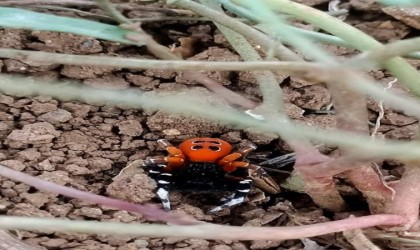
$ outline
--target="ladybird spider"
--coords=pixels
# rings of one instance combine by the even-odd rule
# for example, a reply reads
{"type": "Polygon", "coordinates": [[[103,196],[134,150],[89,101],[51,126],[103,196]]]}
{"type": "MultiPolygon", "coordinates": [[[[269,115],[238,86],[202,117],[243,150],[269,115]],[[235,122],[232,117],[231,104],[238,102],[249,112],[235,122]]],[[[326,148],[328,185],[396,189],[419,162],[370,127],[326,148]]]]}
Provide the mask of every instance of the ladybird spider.
{"type": "Polygon", "coordinates": [[[149,167],[149,176],[157,182],[157,195],[162,202],[163,207],[166,211],[170,211],[170,202],[168,198],[168,193],[172,190],[176,190],[206,193],[213,193],[227,191],[233,192],[233,194],[221,200],[223,204],[210,210],[210,212],[217,212],[225,208],[234,206],[240,204],[244,201],[252,186],[252,181],[258,187],[269,193],[277,193],[281,190],[274,180],[259,166],[237,160],[257,148],[252,143],[246,148],[232,153],[232,146],[224,140],[212,138],[194,138],[185,141],[180,144],[178,148],[174,146],[164,139],[158,140],[159,145],[163,146],[169,154],[167,157],[159,156],[151,158],[145,161],[145,166],[149,167]]]}

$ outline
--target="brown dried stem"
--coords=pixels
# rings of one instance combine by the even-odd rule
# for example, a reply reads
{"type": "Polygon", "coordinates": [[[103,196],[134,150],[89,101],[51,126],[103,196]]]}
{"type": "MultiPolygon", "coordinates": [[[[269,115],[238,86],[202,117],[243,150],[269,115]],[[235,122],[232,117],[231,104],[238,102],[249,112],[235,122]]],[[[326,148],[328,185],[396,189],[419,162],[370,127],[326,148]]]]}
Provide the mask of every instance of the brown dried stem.
{"type": "MultiPolygon", "coordinates": [[[[348,80],[343,81],[339,81],[340,77],[335,77],[336,81],[333,83],[327,85],[333,98],[334,106],[336,111],[337,129],[358,133],[365,135],[369,135],[369,130],[367,122],[368,118],[366,100],[365,96],[352,90],[347,87],[348,80]]],[[[352,170],[349,170],[346,174],[349,179],[364,195],[367,199],[371,209],[371,211],[376,213],[382,210],[386,202],[390,200],[392,193],[390,189],[386,186],[381,178],[368,162],[361,164],[354,164],[352,170]]],[[[340,148],[340,154],[345,155],[351,153],[351,150],[344,148],[340,148]]],[[[352,79],[345,76],[341,75],[342,79],[352,79]]],[[[350,73],[349,77],[353,74],[354,73],[350,73]]]]}
{"type": "Polygon", "coordinates": [[[409,221],[407,225],[401,229],[405,230],[409,229],[414,230],[418,230],[419,211],[420,197],[420,171],[419,162],[411,162],[406,164],[404,173],[401,179],[393,186],[395,190],[395,195],[393,200],[389,202],[387,207],[386,207],[385,211],[391,214],[395,214],[400,215],[406,217],[409,221]]]}

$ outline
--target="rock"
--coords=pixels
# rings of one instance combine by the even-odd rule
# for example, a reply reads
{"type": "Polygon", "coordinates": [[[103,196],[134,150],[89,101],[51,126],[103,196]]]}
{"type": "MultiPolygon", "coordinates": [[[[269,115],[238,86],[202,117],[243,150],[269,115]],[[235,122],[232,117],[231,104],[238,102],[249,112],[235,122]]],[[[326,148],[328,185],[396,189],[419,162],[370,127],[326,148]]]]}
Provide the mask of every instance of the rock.
{"type": "Polygon", "coordinates": [[[252,243],[250,247],[250,249],[269,249],[277,247],[282,243],[282,241],[278,241],[262,240],[255,240],[257,241],[252,241],[252,243]]]}
{"type": "Polygon", "coordinates": [[[17,171],[23,171],[26,167],[21,161],[15,160],[3,160],[5,161],[1,161],[0,164],[2,164],[13,169],[17,171]]]}
{"type": "Polygon", "coordinates": [[[320,85],[314,85],[310,86],[304,87],[297,89],[297,91],[302,94],[301,95],[292,101],[294,104],[301,108],[305,109],[316,110],[320,110],[331,103],[331,96],[328,90],[324,87],[320,85]]]}
{"type": "Polygon", "coordinates": [[[84,79],[93,78],[104,75],[110,73],[115,69],[107,67],[89,66],[69,65],[64,65],[60,73],[65,76],[76,79],[84,79]]]}
{"type": "Polygon", "coordinates": [[[224,245],[215,245],[211,247],[210,250],[231,250],[232,248],[230,246],[224,245]]]}
{"type": "Polygon", "coordinates": [[[10,96],[4,95],[0,95],[0,102],[1,104],[5,104],[9,106],[12,106],[14,102],[14,98],[10,96]]]}
{"type": "Polygon", "coordinates": [[[408,116],[394,112],[386,112],[383,119],[381,121],[382,124],[393,125],[399,126],[403,126],[415,123],[417,120],[413,117],[408,116]]]}
{"type": "Polygon", "coordinates": [[[160,81],[152,77],[129,73],[127,74],[126,75],[127,81],[137,86],[142,90],[148,91],[156,89],[156,88],[160,83],[160,81]]]}
{"type": "Polygon", "coordinates": [[[246,137],[254,143],[258,145],[266,145],[270,143],[272,141],[278,138],[278,135],[271,133],[263,133],[256,131],[255,131],[252,129],[245,129],[244,132],[245,130],[246,137]]]}
{"type": "Polygon", "coordinates": [[[98,172],[108,170],[112,168],[113,162],[112,160],[98,157],[94,157],[96,158],[89,159],[89,169],[94,172],[98,172]]]}
{"type": "Polygon", "coordinates": [[[53,249],[58,249],[63,245],[67,243],[68,241],[64,239],[56,238],[48,239],[47,237],[47,239],[41,242],[40,241],[40,245],[49,248],[47,249],[55,248],[53,249]]]}
{"type": "Polygon", "coordinates": [[[34,217],[40,217],[49,218],[53,217],[51,214],[43,210],[41,210],[30,204],[26,203],[20,203],[18,204],[17,204],[12,208],[7,211],[7,215],[19,216],[34,217]]]}
{"type": "Polygon", "coordinates": [[[180,134],[184,138],[186,138],[199,135],[204,136],[209,136],[214,133],[218,133],[228,130],[223,126],[211,123],[206,120],[198,118],[193,120],[191,119],[187,119],[182,116],[164,113],[159,111],[155,114],[147,118],[147,125],[151,131],[160,131],[168,129],[176,129],[180,134]]]}
{"type": "Polygon", "coordinates": [[[156,185],[154,181],[147,176],[148,175],[143,173],[138,169],[134,169],[133,171],[127,172],[122,172],[114,178],[113,182],[107,187],[106,192],[109,196],[128,201],[138,203],[143,203],[149,201],[156,196],[155,191],[156,185]]]}
{"type": "Polygon", "coordinates": [[[178,210],[182,211],[187,214],[190,215],[196,219],[200,221],[210,221],[212,220],[212,216],[205,214],[205,213],[201,208],[192,206],[187,204],[180,204],[177,209],[178,210]]]}
{"type": "Polygon", "coordinates": [[[64,169],[73,175],[85,175],[93,173],[88,168],[81,166],[79,166],[75,164],[66,165],[64,169]]]}
{"type": "Polygon", "coordinates": [[[142,134],[143,130],[143,129],[139,121],[137,120],[127,120],[117,123],[116,125],[119,129],[119,134],[131,136],[138,136],[142,134]]]}
{"type": "Polygon", "coordinates": [[[57,109],[57,105],[56,104],[48,103],[43,103],[35,102],[29,106],[30,111],[36,115],[37,116],[42,114],[45,113],[56,110],[57,109]]]}
{"type": "Polygon", "coordinates": [[[97,88],[116,89],[125,89],[129,87],[129,83],[122,78],[114,75],[113,74],[109,74],[96,78],[92,78],[84,80],[84,84],[97,88]]]}
{"type": "Polygon", "coordinates": [[[85,207],[78,209],[76,209],[72,214],[79,215],[90,218],[95,218],[100,219],[103,213],[101,209],[98,208],[85,207]]]}
{"type": "Polygon", "coordinates": [[[410,32],[410,28],[404,24],[400,22],[396,21],[391,21],[380,21],[364,22],[355,25],[355,27],[372,36],[376,39],[381,42],[387,42],[399,40],[405,37],[410,32]]]}
{"type": "Polygon", "coordinates": [[[44,114],[38,117],[39,120],[49,122],[53,124],[66,122],[70,120],[72,118],[72,114],[66,110],[62,109],[56,109],[58,110],[51,111],[44,114]]]}
{"type": "Polygon", "coordinates": [[[56,52],[68,54],[89,54],[101,52],[103,48],[98,40],[89,37],[76,35],[68,33],[64,33],[48,31],[32,31],[31,34],[34,38],[32,41],[37,40],[36,42],[26,42],[27,47],[37,50],[49,52],[56,52]]]}
{"type": "Polygon", "coordinates": [[[38,193],[24,193],[20,194],[20,197],[24,198],[27,201],[34,206],[38,208],[42,207],[43,206],[47,203],[49,202],[50,197],[47,195],[43,193],[38,193]]]}
{"type": "Polygon", "coordinates": [[[378,11],[381,9],[381,5],[375,0],[350,0],[350,6],[357,10],[364,11],[378,11]]]}
{"type": "Polygon", "coordinates": [[[60,137],[56,144],[59,146],[63,146],[67,147],[72,150],[79,151],[85,151],[90,152],[94,151],[100,147],[94,142],[97,140],[92,140],[92,137],[86,135],[82,132],[77,130],[73,130],[73,131],[64,132],[60,137]]]}
{"type": "Polygon", "coordinates": [[[24,158],[25,160],[34,161],[38,160],[41,156],[41,153],[39,152],[35,149],[31,148],[32,149],[26,149],[19,152],[18,151],[18,155],[24,158]]]}
{"type": "Polygon", "coordinates": [[[404,7],[400,6],[387,6],[389,7],[382,8],[382,11],[398,20],[399,20],[407,25],[419,30],[420,30],[420,7],[414,6],[408,6],[404,7]]]}
{"type": "Polygon", "coordinates": [[[40,123],[29,124],[25,125],[21,130],[14,130],[9,134],[7,138],[12,141],[14,141],[26,144],[40,144],[49,143],[55,138],[59,136],[62,132],[57,131],[52,124],[45,122],[38,122],[40,123]]]}

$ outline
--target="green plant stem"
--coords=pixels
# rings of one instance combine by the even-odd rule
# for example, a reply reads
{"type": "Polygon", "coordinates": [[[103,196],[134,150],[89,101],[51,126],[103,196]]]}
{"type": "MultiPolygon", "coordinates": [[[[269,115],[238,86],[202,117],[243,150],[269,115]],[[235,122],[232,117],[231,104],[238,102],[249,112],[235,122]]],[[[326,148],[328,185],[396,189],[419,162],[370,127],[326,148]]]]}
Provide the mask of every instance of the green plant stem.
{"type": "MultiPolygon", "coordinates": [[[[174,21],[209,21],[209,19],[204,17],[192,17],[174,16],[158,16],[154,17],[150,17],[138,18],[129,19],[135,22],[140,22],[142,23],[147,22],[155,22],[174,21]]],[[[244,21],[246,20],[241,20],[244,21]]]]}
{"type": "MultiPolygon", "coordinates": [[[[351,44],[356,48],[363,51],[379,48],[382,44],[359,30],[327,14],[310,7],[287,0],[262,0],[262,2],[270,6],[273,10],[290,14],[297,18],[298,18],[321,28],[351,44]]],[[[416,95],[420,95],[420,75],[418,71],[409,64],[400,58],[394,58],[384,62],[384,66],[391,72],[416,95]]],[[[242,3],[242,0],[234,0],[234,2],[242,3]]]]}
{"type": "Polygon", "coordinates": [[[319,141],[329,145],[350,147],[354,149],[356,159],[401,159],[412,160],[420,158],[420,143],[377,139],[373,141],[369,137],[343,131],[319,129],[302,125],[298,123],[284,123],[272,121],[260,121],[234,109],[226,106],[216,106],[200,102],[200,97],[188,96],[177,94],[165,95],[153,93],[144,93],[136,89],[117,90],[113,89],[97,89],[83,85],[75,84],[54,82],[54,84],[48,84],[37,80],[0,74],[0,91],[6,94],[17,96],[45,95],[65,101],[74,100],[81,101],[92,104],[107,104],[121,107],[140,108],[154,110],[160,110],[184,115],[190,117],[198,117],[241,128],[252,128],[263,133],[273,133],[283,136],[299,137],[303,136],[309,139],[319,141]]]}
{"type": "Polygon", "coordinates": [[[245,1],[247,0],[241,2],[253,11],[258,19],[259,22],[267,25],[270,30],[272,35],[276,37],[280,40],[291,45],[301,51],[305,56],[309,57],[314,60],[319,61],[326,62],[332,64],[337,64],[337,63],[331,54],[323,48],[317,45],[311,41],[300,35],[294,32],[289,28],[291,27],[284,18],[280,16],[275,14],[272,10],[263,4],[255,1],[245,1]]]}
{"type": "Polygon", "coordinates": [[[387,60],[391,58],[407,54],[413,51],[420,50],[420,37],[416,38],[397,41],[386,45],[380,46],[382,47],[367,52],[347,61],[345,65],[360,67],[364,68],[363,65],[367,65],[373,63],[377,64],[387,60]]]}
{"type": "Polygon", "coordinates": [[[301,58],[285,46],[278,43],[274,40],[262,33],[239,21],[217,11],[213,10],[195,2],[188,0],[178,0],[176,1],[166,1],[170,4],[175,4],[175,5],[192,11],[203,16],[208,18],[213,21],[221,24],[235,31],[244,36],[247,40],[252,41],[257,44],[268,50],[272,48],[276,56],[284,60],[295,61],[301,60],[301,58]]]}
{"type": "Polygon", "coordinates": [[[11,49],[0,48],[0,58],[11,58],[30,63],[32,61],[62,64],[81,65],[86,65],[122,68],[135,69],[155,69],[168,70],[187,71],[191,70],[196,71],[204,70],[233,71],[271,70],[281,71],[295,75],[301,75],[309,71],[319,72],[323,68],[325,69],[324,65],[319,63],[301,62],[287,62],[265,61],[256,61],[242,62],[234,61],[230,62],[200,61],[170,60],[158,60],[144,59],[126,58],[106,56],[96,56],[74,55],[36,51],[31,51],[11,49]]]}
{"type": "Polygon", "coordinates": [[[17,6],[38,5],[50,5],[53,3],[54,5],[65,6],[79,6],[79,5],[92,7],[97,5],[94,2],[82,0],[53,0],[55,1],[47,0],[6,0],[0,2],[0,6],[17,6]]]}
{"type": "Polygon", "coordinates": [[[413,6],[420,5],[420,0],[377,0],[380,2],[387,5],[405,6],[413,6]]]}
{"type": "Polygon", "coordinates": [[[174,226],[151,224],[145,224],[106,222],[82,221],[73,221],[61,219],[21,217],[13,216],[0,216],[0,229],[6,229],[33,230],[37,230],[59,232],[70,232],[100,234],[141,236],[150,237],[168,237],[191,238],[237,240],[281,240],[305,238],[315,236],[359,228],[363,228],[381,225],[388,225],[393,226],[405,223],[405,219],[400,216],[383,214],[352,218],[335,221],[320,223],[312,225],[279,227],[255,227],[227,226],[211,224],[205,224],[186,226],[174,226]]]}
{"type": "MultiPolygon", "coordinates": [[[[26,51],[10,49],[0,49],[0,57],[11,58],[29,62],[31,61],[42,62],[77,65],[89,65],[136,69],[153,69],[176,70],[240,70],[262,70],[266,69],[283,71],[293,75],[299,76],[312,72],[318,75],[327,75],[323,72],[328,71],[335,74],[335,77],[343,78],[343,74],[349,74],[338,68],[332,68],[327,65],[317,63],[297,62],[215,62],[173,61],[147,60],[111,57],[93,56],[71,55],[43,52],[26,51]]],[[[406,111],[410,114],[420,118],[420,115],[417,107],[420,105],[416,99],[409,97],[395,95],[390,92],[384,92],[382,86],[368,79],[357,74],[351,74],[346,77],[352,81],[349,86],[360,92],[367,94],[379,101],[383,100],[388,105],[406,111]]]]}
{"type": "MultiPolygon", "coordinates": [[[[293,26],[288,27],[296,33],[304,36],[312,40],[329,44],[346,47],[353,48],[352,44],[346,42],[340,38],[330,35],[314,31],[312,31],[293,26]]],[[[232,3],[230,0],[216,0],[221,4],[230,11],[241,17],[246,18],[249,20],[255,21],[259,20],[255,16],[255,14],[247,9],[232,3]]],[[[254,27],[266,33],[269,33],[269,30],[266,25],[259,24],[254,27]]],[[[420,52],[412,52],[406,56],[416,59],[420,59],[420,52]]]]}

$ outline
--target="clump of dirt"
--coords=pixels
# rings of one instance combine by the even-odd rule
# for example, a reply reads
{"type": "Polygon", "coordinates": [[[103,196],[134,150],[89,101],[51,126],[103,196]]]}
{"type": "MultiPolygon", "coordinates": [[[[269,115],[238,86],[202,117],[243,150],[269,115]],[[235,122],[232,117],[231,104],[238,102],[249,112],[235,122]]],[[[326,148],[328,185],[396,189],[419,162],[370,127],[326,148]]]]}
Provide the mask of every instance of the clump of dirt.
{"type": "MultiPolygon", "coordinates": [[[[248,140],[258,145],[258,149],[249,155],[249,159],[258,159],[255,164],[272,157],[285,153],[288,146],[275,135],[261,135],[250,129],[238,130],[201,119],[160,112],[124,109],[110,106],[95,106],[77,102],[64,102],[45,97],[24,98],[0,95],[0,163],[22,172],[63,185],[136,203],[159,203],[154,192],[156,185],[140,167],[124,168],[131,163],[152,156],[165,154],[155,141],[164,138],[176,144],[187,138],[203,136],[223,138],[238,148],[248,140]]],[[[200,94],[201,101],[217,105],[226,102],[197,84],[186,79],[182,72],[155,70],[130,70],[106,67],[42,64],[23,60],[1,59],[0,64],[3,73],[17,73],[35,77],[72,80],[96,87],[126,88],[131,87],[147,91],[162,91],[162,96],[200,94]]],[[[243,226],[282,226],[306,224],[329,220],[306,196],[296,193],[271,196],[211,215],[206,214],[208,208],[218,205],[218,199],[173,192],[169,196],[175,212],[184,212],[199,220],[243,226]]],[[[107,250],[154,249],[211,249],[215,250],[242,249],[300,249],[304,244],[300,241],[256,241],[248,242],[166,238],[161,239],[68,233],[52,233],[19,231],[21,238],[27,243],[40,246],[45,249],[103,249],[107,250]]],[[[146,222],[141,215],[118,210],[39,191],[26,185],[0,177],[0,210],[3,214],[12,215],[123,222],[146,222]]],[[[40,31],[1,29],[0,34],[0,47],[75,54],[130,56],[136,58],[152,58],[146,51],[133,47],[70,34],[40,31]]],[[[294,119],[302,123],[319,127],[331,128],[335,126],[334,114],[318,112],[330,108],[333,101],[325,86],[311,83],[303,79],[276,74],[285,95],[287,113],[294,119]]],[[[186,36],[194,39],[194,54],[188,60],[235,61],[241,60],[213,25],[196,22],[186,22],[179,25],[171,21],[158,24],[161,32],[152,34],[168,44],[178,43],[180,37],[186,36]],[[181,31],[188,26],[187,33],[181,31]]],[[[406,37],[413,29],[405,24],[384,15],[376,4],[368,4],[363,1],[350,1],[350,7],[359,10],[348,21],[381,41],[391,41],[406,37]],[[377,15],[383,16],[378,22],[377,15]]],[[[400,112],[384,107],[384,117],[377,135],[395,139],[413,139],[419,121],[400,112]]],[[[250,99],[260,101],[262,97],[250,72],[207,72],[206,75],[250,99]]],[[[355,50],[327,45],[329,52],[342,57],[354,54],[355,50]]],[[[377,103],[369,101],[370,123],[375,123],[381,109],[377,103]]],[[[350,247],[330,235],[315,240],[341,247],[350,247]]],[[[389,82],[388,76],[383,71],[375,71],[370,73],[385,83],[389,82]]],[[[304,1],[304,3],[324,8],[327,1],[304,1]]],[[[398,172],[398,163],[388,162],[388,171],[398,172]]],[[[129,17],[145,17],[134,10],[125,12],[129,17]]],[[[146,30],[153,30],[157,24],[151,24],[146,30]]],[[[260,195],[255,188],[250,195],[260,195]]]]}

